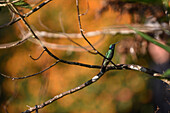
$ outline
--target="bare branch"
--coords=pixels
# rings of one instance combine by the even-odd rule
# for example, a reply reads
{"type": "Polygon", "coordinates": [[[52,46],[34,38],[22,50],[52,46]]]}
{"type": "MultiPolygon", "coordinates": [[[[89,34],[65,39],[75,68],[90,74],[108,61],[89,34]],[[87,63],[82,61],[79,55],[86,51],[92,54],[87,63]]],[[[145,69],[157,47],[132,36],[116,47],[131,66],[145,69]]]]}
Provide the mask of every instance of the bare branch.
{"type": "Polygon", "coordinates": [[[47,48],[37,36],[34,32],[30,26],[24,18],[13,5],[14,4],[9,3],[11,10],[12,11],[14,11],[14,13],[18,14],[21,18],[24,23],[28,29],[32,34],[33,36],[31,37],[34,37],[39,43],[48,54],[52,57],[57,60],[59,60],[59,58],[57,57],[47,49],[47,48]]]}
{"type": "Polygon", "coordinates": [[[44,46],[42,42],[40,40],[36,35],[33,30],[32,30],[30,26],[24,18],[13,5],[14,4],[8,3],[8,5],[11,10],[11,11],[20,16],[22,20],[28,29],[32,34],[34,37],[35,38],[38,40],[42,47],[44,46]]]}
{"type": "Polygon", "coordinates": [[[86,0],[87,2],[87,8],[85,13],[80,14],[80,16],[83,16],[87,14],[89,10],[89,4],[88,0],[86,0]]]}
{"type": "MultiPolygon", "coordinates": [[[[29,113],[34,111],[38,109],[40,109],[48,105],[49,104],[50,104],[59,99],[62,98],[67,95],[71,94],[80,90],[97,81],[105,72],[101,72],[101,71],[91,79],[84,83],[74,88],[62,93],[57,95],[43,103],[39,105],[36,106],[38,107],[31,107],[27,110],[22,113],[29,113]]],[[[108,67],[107,65],[106,71],[118,69],[120,70],[120,69],[122,70],[123,69],[141,71],[150,75],[152,75],[150,76],[157,78],[153,75],[159,74],[160,76],[160,74],[153,70],[151,70],[147,68],[137,65],[129,64],[117,64],[117,67],[109,65],[108,67]]]]}
{"type": "Polygon", "coordinates": [[[29,55],[32,60],[37,60],[42,56],[45,51],[44,49],[41,54],[36,58],[34,58],[30,55],[29,55]]]}
{"type": "Polygon", "coordinates": [[[90,68],[94,68],[99,69],[102,67],[98,65],[91,65],[77,62],[66,61],[61,59],[58,60],[58,61],[48,67],[41,71],[40,72],[29,75],[28,75],[21,77],[14,77],[0,73],[0,75],[6,78],[8,78],[14,80],[23,79],[35,76],[42,73],[46,71],[57,64],[59,62],[67,64],[80,66],[90,68]]]}
{"type": "MultiPolygon", "coordinates": [[[[82,14],[80,14],[79,7],[79,0],[76,0],[77,11],[78,15],[78,21],[79,25],[80,33],[83,38],[90,46],[94,51],[95,52],[92,52],[85,47],[72,40],[65,32],[64,29],[63,25],[60,25],[63,27],[62,29],[64,33],[63,32],[62,37],[66,37],[67,38],[72,42],[85,50],[93,54],[98,54],[104,58],[109,60],[113,65],[109,65],[107,64],[102,70],[101,68],[104,66],[95,65],[91,65],[77,62],[74,62],[63,60],[54,55],[47,47],[45,41],[41,41],[37,34],[32,29],[25,19],[25,17],[29,16],[30,15],[34,12],[38,10],[43,6],[53,0],[47,0],[41,4],[37,7],[32,10],[33,11],[24,15],[21,15],[11,2],[7,3],[4,2],[10,10],[11,11],[20,16],[20,17],[13,21],[7,24],[11,25],[21,19],[30,32],[30,36],[29,37],[35,38],[44,50],[42,52],[37,58],[32,58],[34,57],[30,56],[33,60],[37,60],[42,56],[44,52],[47,52],[48,55],[52,57],[56,60],[56,62],[43,70],[37,73],[21,77],[13,77],[3,74],[0,73],[1,76],[12,79],[13,80],[23,79],[38,75],[46,71],[60,62],[63,63],[67,64],[80,66],[84,67],[100,69],[100,72],[91,79],[84,83],[74,88],[55,96],[54,97],[39,105],[35,105],[34,107],[31,107],[27,110],[22,113],[29,113],[33,111],[35,111],[38,113],[38,109],[40,109],[67,95],[71,94],[80,90],[95,82],[107,72],[107,71],[112,70],[124,70],[122,69],[129,70],[134,70],[143,72],[148,74],[152,77],[156,78],[161,79],[168,84],[170,84],[170,78],[166,77],[161,77],[163,76],[159,73],[155,71],[138,65],[128,64],[115,64],[105,56],[97,50],[91,42],[86,38],[86,37],[87,32],[85,35],[82,28],[80,16],[87,14],[89,8],[89,4],[86,13],[82,14]]],[[[28,38],[25,38],[20,41],[17,41],[17,43],[6,45],[2,45],[2,48],[6,48],[13,47],[20,44],[24,43],[28,38]]],[[[95,31],[96,34],[101,35],[99,34],[104,34],[103,31],[98,31],[100,32],[95,31]]],[[[113,32],[109,31],[112,34],[120,32],[120,31],[113,32]]],[[[51,33],[45,33],[49,35],[51,33]]],[[[121,32],[128,33],[124,31],[123,31],[121,32]]],[[[2,27],[1,25],[0,28],[2,27]]],[[[18,0],[14,0],[16,1],[18,0]]]]}
{"type": "Polygon", "coordinates": [[[83,63],[75,62],[68,61],[60,59],[60,62],[68,64],[80,66],[89,68],[93,68],[100,69],[101,67],[102,66],[96,65],[91,65],[83,63]]]}
{"type": "MultiPolygon", "coordinates": [[[[127,27],[128,26],[122,25],[117,25],[119,26],[115,25],[117,26],[112,26],[109,28],[104,28],[103,30],[99,30],[87,32],[84,35],[87,37],[91,37],[100,35],[104,34],[115,35],[118,33],[123,34],[128,34],[135,33],[135,32],[127,27]]],[[[54,33],[43,31],[34,31],[37,36],[40,37],[57,38],[68,38],[66,37],[73,38],[82,38],[81,34],[79,33],[54,33]]],[[[27,38],[29,38],[33,35],[29,32],[23,37],[25,38],[21,40],[16,42],[8,43],[4,44],[0,44],[0,49],[3,49],[13,47],[21,44],[27,40],[27,38]]],[[[135,25],[131,24],[133,25],[129,25],[134,27],[138,30],[142,32],[147,33],[152,32],[156,30],[162,30],[162,28],[160,27],[151,27],[143,25],[135,25]]],[[[66,46],[67,45],[63,45],[53,44],[41,41],[46,45],[46,46],[54,49],[66,50],[66,49],[70,48],[70,45],[66,46]]],[[[71,47],[75,50],[73,51],[82,51],[82,49],[75,48],[74,46],[71,47]]],[[[166,29],[168,28],[163,28],[166,29]]],[[[99,39],[100,40],[103,38],[99,39]]],[[[88,48],[90,47],[85,47],[88,48]]],[[[94,43],[93,45],[95,45],[94,43]]]]}
{"type": "Polygon", "coordinates": [[[101,77],[102,77],[102,76],[104,73],[100,71],[100,72],[91,79],[84,83],[74,88],[60,94],[55,96],[47,101],[41,104],[36,106],[37,107],[31,107],[27,110],[22,113],[29,113],[34,111],[38,109],[40,109],[57,100],[64,97],[65,96],[71,94],[80,90],[88,86],[89,85],[90,85],[95,82],[101,77]]]}
{"type": "MultiPolygon", "coordinates": [[[[122,34],[135,34],[136,32],[134,30],[130,29],[125,25],[113,25],[115,26],[105,27],[101,30],[90,31],[85,33],[84,34],[85,37],[89,37],[98,36],[103,34],[110,35],[115,35],[119,33],[122,34]]],[[[81,40],[82,36],[81,33],[55,33],[44,31],[34,31],[37,35],[37,36],[41,37],[54,38],[67,38],[67,36],[71,38],[80,38],[81,40]]],[[[135,28],[139,31],[146,33],[154,32],[155,31],[164,29],[168,29],[169,28],[164,28],[158,27],[152,26],[154,27],[144,25],[132,24],[129,25],[135,28]]],[[[28,33],[27,32],[27,36],[29,36],[32,34],[28,33]]]]}
{"type": "MultiPolygon", "coordinates": [[[[81,52],[84,52],[84,50],[79,47],[72,45],[67,45],[59,44],[48,42],[44,40],[45,41],[41,41],[45,46],[52,49],[65,50],[69,50],[81,52]]],[[[39,31],[41,32],[38,31],[33,32],[39,37],[43,38],[43,36],[46,37],[50,37],[51,39],[51,36],[55,36],[53,37],[56,38],[59,36],[62,36],[59,38],[66,38],[64,37],[68,38],[62,33],[53,33],[42,31],[43,32],[39,31]]],[[[93,45],[97,45],[102,42],[102,41],[104,37],[104,33],[102,37],[101,35],[101,39],[100,37],[93,45]]],[[[24,39],[25,39],[32,36],[32,35],[30,32],[28,33],[25,35],[24,34],[24,39]]],[[[39,43],[33,40],[28,40],[31,41],[33,43],[38,44],[39,44],[39,43]]],[[[85,46],[84,47],[90,50],[91,49],[89,45],[85,46]]],[[[10,46],[10,43],[7,43],[7,45],[9,44],[10,46]]],[[[70,37],[72,35],[73,37],[74,33],[73,36],[71,33],[70,37]]],[[[91,34],[90,32],[89,34],[91,34]]],[[[75,34],[76,36],[76,33],[75,34]]]]}
{"type": "Polygon", "coordinates": [[[73,40],[68,36],[65,34],[65,30],[63,24],[61,17],[61,14],[59,20],[61,28],[64,34],[67,38],[67,39],[81,48],[92,54],[98,54],[96,53],[95,53],[82,46],[78,43],[73,40]]]}
{"type": "MultiPolygon", "coordinates": [[[[104,58],[107,59],[105,56],[106,55],[104,55],[97,50],[88,40],[85,36],[83,32],[82,26],[81,23],[80,15],[79,6],[79,0],[76,0],[76,5],[77,9],[78,17],[79,28],[82,36],[91,47],[92,47],[96,54],[98,54],[104,58]]],[[[111,62],[116,68],[116,63],[115,65],[111,60],[111,62]]]]}
{"type": "Polygon", "coordinates": [[[13,80],[25,79],[31,77],[35,76],[44,72],[56,65],[59,61],[56,62],[43,70],[37,73],[32,74],[30,75],[19,77],[14,77],[10,76],[0,73],[0,75],[6,78],[9,78],[13,80]]]}
{"type": "Polygon", "coordinates": [[[4,44],[0,44],[0,49],[4,49],[9,48],[20,45],[21,44],[22,44],[30,38],[32,37],[28,37],[26,38],[25,38],[21,40],[14,42],[12,42],[4,44]]]}
{"type": "Polygon", "coordinates": [[[83,32],[82,26],[81,23],[80,15],[79,6],[79,0],[76,0],[76,4],[78,17],[78,20],[80,32],[82,36],[86,41],[93,49],[97,54],[97,51],[94,47],[88,40],[85,36],[83,32]]]}
{"type": "Polygon", "coordinates": [[[2,25],[0,25],[0,28],[4,26],[8,26],[13,20],[14,22],[15,14],[13,13],[9,10],[11,15],[11,18],[9,22],[2,25]]]}
{"type": "MultiPolygon", "coordinates": [[[[23,18],[28,17],[32,14],[37,11],[51,1],[53,0],[47,0],[45,1],[35,8],[27,13],[23,15],[23,18]]],[[[16,18],[14,21],[13,21],[7,24],[1,25],[0,28],[1,28],[11,25],[20,20],[21,20],[21,17],[16,18]]],[[[7,5],[6,2],[5,4],[7,5]]],[[[17,1],[19,0],[15,0],[17,1]]]]}
{"type": "MultiPolygon", "coordinates": [[[[151,76],[149,77],[153,77],[159,79],[160,79],[169,85],[170,85],[170,78],[168,77],[163,77],[163,75],[154,70],[149,69],[139,65],[129,64],[117,64],[117,69],[119,70],[126,69],[127,70],[131,70],[140,71],[149,75],[151,76]]],[[[107,68],[107,72],[109,70],[113,70],[116,68],[113,66],[108,66],[107,68]]]]}
{"type": "MultiPolygon", "coordinates": [[[[59,38],[69,38],[67,37],[72,38],[82,39],[82,37],[80,33],[55,33],[44,31],[33,31],[38,35],[36,36],[43,37],[52,38],[56,39],[59,38]]],[[[111,34],[108,32],[97,30],[98,31],[93,31],[85,33],[85,36],[89,37],[98,36],[106,33],[107,34],[111,34]]],[[[31,34],[32,33],[27,33],[27,37],[29,37],[31,34]]]]}
{"type": "MultiPolygon", "coordinates": [[[[1,1],[0,2],[0,7],[4,7],[8,5],[6,4],[9,2],[1,1]]],[[[12,4],[20,1],[21,0],[15,0],[11,2],[12,4]]]]}

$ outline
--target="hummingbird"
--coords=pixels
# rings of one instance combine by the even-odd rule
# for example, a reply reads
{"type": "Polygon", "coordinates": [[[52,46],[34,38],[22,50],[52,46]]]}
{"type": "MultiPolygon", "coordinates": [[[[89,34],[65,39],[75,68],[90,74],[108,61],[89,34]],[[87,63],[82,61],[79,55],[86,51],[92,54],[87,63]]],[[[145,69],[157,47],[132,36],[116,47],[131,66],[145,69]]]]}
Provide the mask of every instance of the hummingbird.
{"type": "MultiPolygon", "coordinates": [[[[102,68],[101,69],[102,72],[105,71],[106,68],[110,61],[111,61],[114,55],[115,45],[119,42],[114,43],[114,44],[112,44],[109,46],[109,50],[107,52],[105,56],[106,58],[104,58],[103,62],[102,62],[102,68]],[[106,58],[107,58],[107,59],[106,58]]],[[[116,66],[115,64],[114,65],[116,66]]]]}

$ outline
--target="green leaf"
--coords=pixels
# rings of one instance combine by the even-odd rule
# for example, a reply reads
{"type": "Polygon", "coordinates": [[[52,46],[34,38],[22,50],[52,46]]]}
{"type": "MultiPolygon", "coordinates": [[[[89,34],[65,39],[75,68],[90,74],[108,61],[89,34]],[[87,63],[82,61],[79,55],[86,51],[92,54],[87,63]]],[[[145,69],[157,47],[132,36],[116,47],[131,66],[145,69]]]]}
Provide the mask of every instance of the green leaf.
{"type": "Polygon", "coordinates": [[[169,7],[169,3],[168,5],[169,1],[170,0],[162,0],[163,5],[167,8],[169,7]]]}
{"type": "Polygon", "coordinates": [[[32,7],[27,3],[23,0],[21,0],[13,4],[16,6],[19,6],[25,8],[32,9],[32,7]]]}
{"type": "Polygon", "coordinates": [[[170,69],[168,69],[168,70],[164,72],[163,76],[166,77],[170,76],[170,69]]]}
{"type": "Polygon", "coordinates": [[[151,42],[156,45],[157,45],[162,48],[169,52],[170,52],[170,47],[166,45],[164,45],[158,42],[154,39],[148,35],[139,31],[136,29],[128,25],[128,27],[132,29],[138,34],[142,37],[150,42],[151,42]]]}
{"type": "Polygon", "coordinates": [[[170,20],[170,13],[169,0],[162,0],[162,4],[164,5],[166,12],[166,13],[170,20]]]}

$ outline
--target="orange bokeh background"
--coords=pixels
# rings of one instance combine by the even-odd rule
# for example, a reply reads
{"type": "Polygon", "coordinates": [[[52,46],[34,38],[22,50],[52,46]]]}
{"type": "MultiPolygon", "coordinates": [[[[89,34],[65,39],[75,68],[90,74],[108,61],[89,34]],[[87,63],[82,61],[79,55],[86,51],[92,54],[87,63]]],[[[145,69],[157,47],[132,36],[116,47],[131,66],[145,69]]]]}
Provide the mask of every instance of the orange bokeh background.
{"type": "MultiPolygon", "coordinates": [[[[153,109],[150,104],[152,93],[147,86],[147,78],[144,73],[140,72],[123,70],[117,71],[109,71],[97,82],[86,88],[58,100],[40,110],[41,113],[55,113],[57,112],[62,113],[66,112],[73,113],[84,113],[91,112],[95,113],[106,112],[115,113],[122,112],[135,112],[135,109],[139,109],[146,113],[153,109]]],[[[34,77],[21,80],[12,81],[12,80],[1,77],[1,89],[3,89],[1,95],[1,109],[11,97],[12,98],[7,106],[9,113],[22,112],[29,108],[26,106],[34,106],[46,101],[54,96],[77,86],[87,81],[99,72],[99,69],[93,69],[60,63],[59,63],[47,71],[34,77]]],[[[44,53],[40,59],[34,62],[29,56],[38,57],[42,51],[42,47],[29,41],[28,41],[22,45],[4,50],[0,50],[1,65],[1,72],[14,77],[24,76],[35,73],[44,69],[54,63],[55,59],[51,58],[48,54],[44,53]]],[[[48,32],[62,32],[60,25],[59,19],[61,15],[64,28],[66,33],[79,33],[77,14],[75,0],[54,0],[36,12],[26,19],[33,29],[33,30],[48,31],[39,23],[42,23],[51,30],[48,32]]],[[[95,17],[97,12],[102,6],[102,0],[89,0],[89,10],[87,14],[81,17],[82,25],[84,32],[99,30],[109,26],[125,24],[131,24],[131,17],[126,13],[122,15],[110,9],[99,17],[95,17]]],[[[101,65],[103,58],[98,55],[93,55],[85,51],[79,52],[72,50],[49,49],[58,57],[65,60],[85,63],[90,64],[101,65]]],[[[15,24],[11,27],[3,29],[5,31],[0,31],[1,37],[1,43],[6,43],[12,41],[19,40],[20,32],[17,24],[15,24]]],[[[104,54],[106,53],[110,44],[120,41],[129,36],[121,36],[123,35],[113,36],[109,35],[104,37],[100,43],[95,46],[95,47],[104,54]]],[[[133,61],[129,54],[128,59],[126,63],[138,64],[147,67],[148,65],[148,59],[147,55],[143,57],[139,57],[138,60],[133,61]]],[[[57,44],[74,45],[74,44],[66,39],[58,38],[60,39],[48,38],[44,40],[57,44]]],[[[87,6],[86,0],[84,1],[80,0],[80,13],[86,12],[87,6]]],[[[102,36],[88,37],[88,40],[93,44],[102,36]]],[[[112,62],[120,63],[119,59],[120,55],[115,51],[115,55],[112,62]]],[[[81,45],[87,46],[88,44],[82,39],[73,39],[81,45]]],[[[20,20],[19,25],[25,26],[20,20]]]]}

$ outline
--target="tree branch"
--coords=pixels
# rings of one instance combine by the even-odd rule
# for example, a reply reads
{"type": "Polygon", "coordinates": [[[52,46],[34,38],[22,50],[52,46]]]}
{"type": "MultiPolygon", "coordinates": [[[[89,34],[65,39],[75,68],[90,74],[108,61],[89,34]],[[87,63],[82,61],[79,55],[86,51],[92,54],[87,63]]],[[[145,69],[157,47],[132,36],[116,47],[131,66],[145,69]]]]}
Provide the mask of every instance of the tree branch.
{"type": "Polygon", "coordinates": [[[84,83],[76,87],[65,92],[59,94],[50,99],[43,103],[39,105],[36,106],[38,107],[31,107],[27,110],[22,113],[29,113],[34,111],[38,109],[40,109],[48,105],[49,104],[50,104],[59,99],[62,98],[67,95],[71,94],[80,90],[95,82],[106,72],[110,70],[124,70],[122,69],[130,70],[134,70],[143,72],[148,74],[152,77],[157,78],[158,75],[161,79],[162,79],[168,84],[170,84],[170,82],[167,78],[161,77],[161,74],[153,70],[137,65],[129,64],[117,64],[117,67],[110,65],[109,64],[106,68],[106,71],[105,72],[101,72],[101,71],[91,79],[84,83]]]}
{"type": "Polygon", "coordinates": [[[39,72],[33,74],[20,77],[14,77],[0,73],[0,75],[6,78],[8,78],[14,80],[24,79],[38,75],[46,71],[56,65],[59,61],[56,62],[43,70],[39,72]]]}
{"type": "MultiPolygon", "coordinates": [[[[37,11],[51,1],[53,0],[47,0],[45,1],[35,8],[27,13],[23,15],[23,18],[27,17],[28,17],[32,14],[37,11]]],[[[22,19],[21,17],[20,17],[16,18],[16,19],[12,21],[7,24],[1,25],[0,28],[6,27],[13,24],[18,21],[22,19]]],[[[0,4],[6,6],[7,6],[7,3],[3,3],[5,4],[0,4]]],[[[15,2],[21,1],[19,0],[15,0],[15,2]]],[[[10,3],[13,4],[13,3],[14,2],[10,3]]]]}

